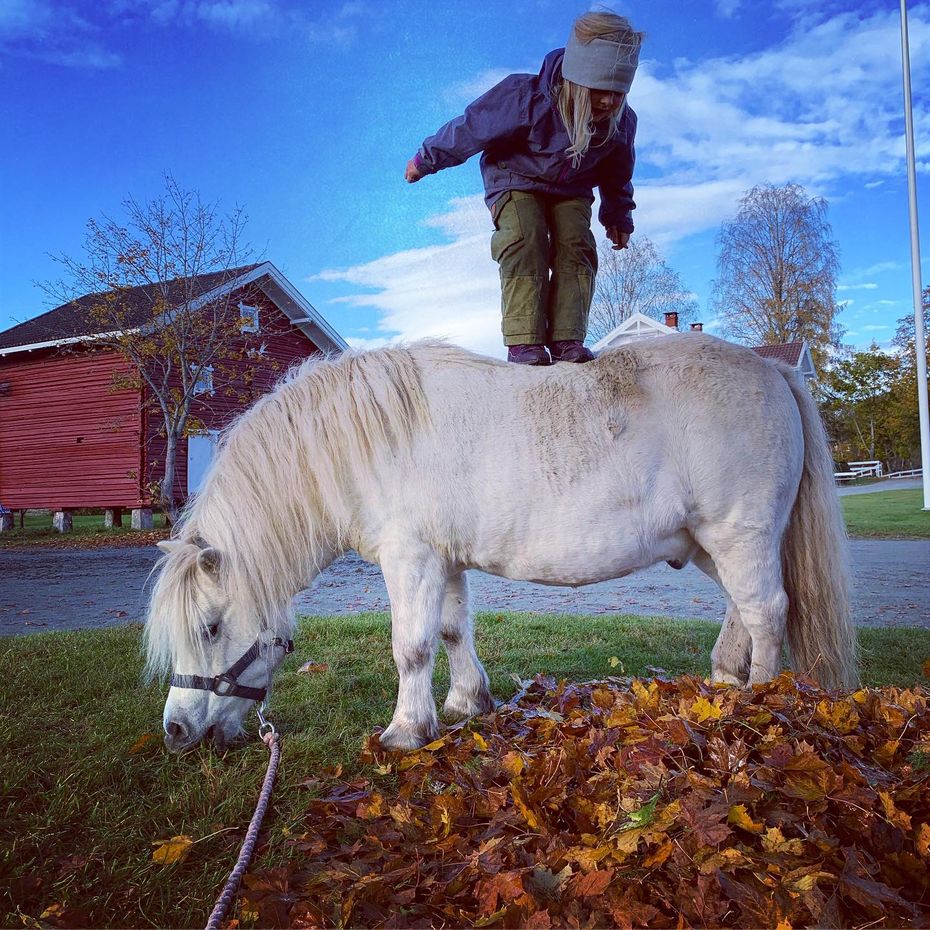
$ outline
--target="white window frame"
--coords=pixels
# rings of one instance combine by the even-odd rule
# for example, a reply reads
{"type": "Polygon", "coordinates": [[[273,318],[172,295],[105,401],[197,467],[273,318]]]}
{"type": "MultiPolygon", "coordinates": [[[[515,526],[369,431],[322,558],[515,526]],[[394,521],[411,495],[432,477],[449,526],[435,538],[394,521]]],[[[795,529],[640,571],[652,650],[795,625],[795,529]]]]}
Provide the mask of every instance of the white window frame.
{"type": "Polygon", "coordinates": [[[192,366],[192,374],[195,378],[192,390],[194,396],[206,393],[214,394],[213,377],[213,366],[207,366],[202,369],[196,366],[192,366]]]}
{"type": "Polygon", "coordinates": [[[243,333],[256,333],[260,331],[259,309],[257,306],[247,305],[241,302],[238,306],[241,321],[239,330],[243,333]]]}

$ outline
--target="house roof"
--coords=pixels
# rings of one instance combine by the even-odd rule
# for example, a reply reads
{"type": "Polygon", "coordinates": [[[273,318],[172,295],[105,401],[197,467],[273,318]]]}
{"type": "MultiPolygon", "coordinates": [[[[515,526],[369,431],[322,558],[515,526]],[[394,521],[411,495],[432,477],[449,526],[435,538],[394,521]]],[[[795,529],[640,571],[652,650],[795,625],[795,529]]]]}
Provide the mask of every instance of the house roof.
{"type": "Polygon", "coordinates": [[[752,348],[756,353],[765,358],[777,360],[796,368],[800,360],[805,345],[802,341],[782,344],[757,346],[752,348]]]}
{"type": "Polygon", "coordinates": [[[676,333],[676,330],[640,312],[634,312],[608,334],[594,344],[593,349],[596,351],[613,346],[620,337],[640,338],[646,336],[662,335],[676,333]]]}
{"type": "Polygon", "coordinates": [[[817,373],[809,347],[806,341],[767,345],[752,347],[757,354],[764,358],[782,362],[795,369],[808,378],[817,378],[817,373]]]}
{"type": "MultiPolygon", "coordinates": [[[[86,295],[48,311],[39,316],[16,325],[0,333],[0,349],[49,342],[56,342],[95,334],[91,314],[87,311],[103,296],[101,292],[86,295]]],[[[169,303],[176,305],[186,298],[187,280],[192,282],[194,295],[199,296],[230,280],[240,277],[259,266],[252,264],[233,269],[195,276],[191,279],[174,279],[165,285],[169,303]]],[[[127,326],[139,326],[151,319],[152,308],[163,295],[161,285],[153,284],[128,288],[122,292],[120,300],[125,313],[127,326]]]]}
{"type": "MultiPolygon", "coordinates": [[[[203,305],[241,287],[254,282],[284,311],[286,315],[323,350],[344,350],[348,345],[270,262],[261,262],[186,279],[178,278],[166,284],[169,305],[176,295],[176,306],[193,293],[197,304],[203,305]]],[[[101,295],[97,293],[83,296],[6,330],[0,333],[0,355],[90,340],[99,333],[92,326],[92,315],[87,311],[101,295]]],[[[165,295],[161,285],[153,284],[126,289],[121,295],[128,327],[143,325],[151,319],[152,307],[165,295]]]]}
{"type": "MultiPolygon", "coordinates": [[[[640,339],[679,332],[679,330],[667,326],[655,319],[635,311],[609,333],[593,345],[594,352],[640,339]]],[[[817,374],[809,348],[805,340],[791,343],[751,347],[757,354],[764,358],[782,362],[797,370],[807,378],[816,378],[817,374]]]]}

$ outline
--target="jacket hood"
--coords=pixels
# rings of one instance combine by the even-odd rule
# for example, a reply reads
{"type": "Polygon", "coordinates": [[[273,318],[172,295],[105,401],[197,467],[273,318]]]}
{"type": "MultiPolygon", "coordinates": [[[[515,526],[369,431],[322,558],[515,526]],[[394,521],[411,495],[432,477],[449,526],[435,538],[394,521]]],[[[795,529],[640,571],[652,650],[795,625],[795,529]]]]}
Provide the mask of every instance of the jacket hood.
{"type": "Polygon", "coordinates": [[[554,90],[562,83],[562,62],[565,50],[563,47],[549,52],[543,61],[539,76],[540,85],[547,98],[551,101],[555,101],[556,97],[554,90]]]}

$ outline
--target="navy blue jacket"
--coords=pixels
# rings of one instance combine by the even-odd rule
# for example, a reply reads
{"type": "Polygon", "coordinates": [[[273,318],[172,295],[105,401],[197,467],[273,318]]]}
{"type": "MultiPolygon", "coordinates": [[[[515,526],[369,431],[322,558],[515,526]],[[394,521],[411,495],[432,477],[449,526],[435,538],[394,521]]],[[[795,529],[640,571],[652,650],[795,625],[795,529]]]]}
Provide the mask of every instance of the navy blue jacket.
{"type": "Polygon", "coordinates": [[[505,191],[515,190],[539,192],[567,198],[583,197],[593,202],[593,187],[599,187],[601,197],[599,219],[605,227],[617,226],[623,232],[632,232],[634,145],[637,117],[629,106],[624,107],[615,136],[604,144],[607,122],[603,123],[577,168],[573,168],[571,156],[565,154],[571,143],[557,108],[556,89],[561,82],[562,48],[547,54],[539,75],[519,74],[510,75],[467,107],[463,115],[451,121],[425,140],[414,161],[421,173],[428,174],[462,163],[478,152],[482,152],[480,164],[489,209],[505,191]]]}

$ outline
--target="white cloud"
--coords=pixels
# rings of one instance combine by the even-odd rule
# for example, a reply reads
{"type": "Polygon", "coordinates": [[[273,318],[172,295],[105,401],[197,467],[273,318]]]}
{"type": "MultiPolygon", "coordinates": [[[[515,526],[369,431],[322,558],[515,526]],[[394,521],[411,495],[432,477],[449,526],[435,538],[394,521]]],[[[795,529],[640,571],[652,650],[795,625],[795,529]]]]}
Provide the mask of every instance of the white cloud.
{"type": "MultiPolygon", "coordinates": [[[[875,176],[896,172],[903,161],[903,142],[900,131],[900,55],[897,12],[886,11],[867,17],[845,13],[796,32],[778,46],[750,55],[696,62],[678,61],[671,75],[659,74],[648,62],[640,69],[630,100],[643,114],[637,141],[640,155],[667,174],[720,178],[744,173],[758,182],[785,183],[793,180],[819,187],[838,177],[853,174],[875,176]]],[[[911,17],[912,68],[916,87],[927,78],[930,53],[930,19],[926,8],[919,8],[911,17]]],[[[917,110],[917,119],[928,119],[925,103],[917,110]]],[[[921,155],[930,155],[930,141],[924,140],[921,155]]]]}
{"type": "Polygon", "coordinates": [[[110,12],[121,16],[125,25],[147,21],[159,27],[178,26],[196,30],[205,28],[259,40],[273,39],[286,33],[300,36],[313,43],[333,42],[345,45],[356,39],[358,23],[372,12],[370,6],[360,0],[350,0],[340,6],[303,4],[288,0],[109,0],[110,12]]]}
{"type": "Polygon", "coordinates": [[[195,17],[206,24],[231,30],[247,30],[266,23],[278,12],[275,5],[267,0],[209,0],[198,4],[192,8],[195,17]]]}
{"type": "MultiPolygon", "coordinates": [[[[500,332],[500,288],[497,267],[490,257],[491,220],[481,195],[453,200],[445,212],[429,217],[423,225],[440,230],[451,241],[447,244],[408,250],[344,269],[327,269],[307,280],[345,283],[361,290],[330,302],[375,310],[379,317],[378,329],[382,335],[374,339],[356,339],[353,344],[376,346],[385,340],[410,340],[428,337],[445,338],[471,349],[500,357],[504,354],[500,332]]],[[[742,187],[740,182],[712,182],[706,185],[649,185],[636,192],[641,214],[649,220],[638,227],[640,234],[650,236],[663,251],[688,234],[715,225],[733,209],[742,187]]],[[[604,239],[599,223],[595,228],[598,238],[604,239]]]]}
{"type": "Polygon", "coordinates": [[[878,288],[878,284],[871,282],[856,284],[842,284],[838,285],[837,290],[841,292],[852,290],[873,290],[878,288]]]}
{"type": "Polygon", "coordinates": [[[894,261],[886,261],[874,264],[861,271],[860,274],[865,277],[888,272],[896,272],[902,270],[902,263],[894,261]]]}
{"type": "Polygon", "coordinates": [[[488,69],[470,78],[453,84],[443,89],[439,93],[443,100],[451,106],[466,105],[489,90],[505,78],[514,73],[521,73],[538,74],[540,65],[538,64],[528,66],[508,69],[504,68],[488,69]]]}
{"type": "Polygon", "coordinates": [[[742,5],[742,0],[715,0],[715,4],[718,15],[724,18],[732,18],[742,5]]]}
{"type": "Polygon", "coordinates": [[[409,340],[429,337],[446,338],[458,344],[492,355],[504,355],[500,333],[500,295],[497,268],[489,254],[490,219],[481,196],[454,201],[449,212],[430,218],[428,224],[441,229],[453,239],[448,244],[409,250],[345,269],[325,270],[309,280],[338,281],[363,290],[339,300],[352,306],[374,308],[379,314],[379,336],[371,339],[356,339],[353,344],[373,346],[388,340],[409,340]]]}
{"type": "Polygon", "coordinates": [[[74,4],[58,3],[51,0],[0,0],[0,51],[3,55],[27,58],[69,68],[96,70],[118,67],[122,61],[121,56],[102,47],[94,36],[97,29],[74,4]]]}

